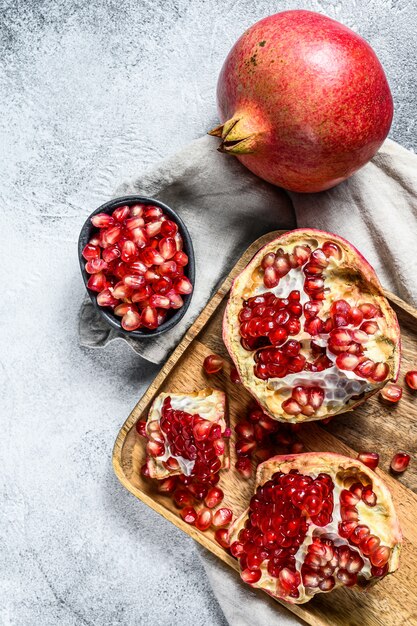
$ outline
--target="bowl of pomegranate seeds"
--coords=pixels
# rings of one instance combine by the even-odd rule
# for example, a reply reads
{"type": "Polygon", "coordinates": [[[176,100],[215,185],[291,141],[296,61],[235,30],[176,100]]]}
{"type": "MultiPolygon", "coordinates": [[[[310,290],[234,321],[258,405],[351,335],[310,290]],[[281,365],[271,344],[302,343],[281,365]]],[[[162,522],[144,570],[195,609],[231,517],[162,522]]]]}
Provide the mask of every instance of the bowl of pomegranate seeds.
{"type": "Polygon", "coordinates": [[[170,207],[155,199],[138,196],[127,196],[110,201],[102,205],[89,216],[82,228],[79,239],[79,258],[82,275],[90,298],[104,320],[121,334],[141,338],[159,335],[173,328],[186,313],[192,297],[195,274],[194,254],[190,235],[183,221],[170,207]]]}

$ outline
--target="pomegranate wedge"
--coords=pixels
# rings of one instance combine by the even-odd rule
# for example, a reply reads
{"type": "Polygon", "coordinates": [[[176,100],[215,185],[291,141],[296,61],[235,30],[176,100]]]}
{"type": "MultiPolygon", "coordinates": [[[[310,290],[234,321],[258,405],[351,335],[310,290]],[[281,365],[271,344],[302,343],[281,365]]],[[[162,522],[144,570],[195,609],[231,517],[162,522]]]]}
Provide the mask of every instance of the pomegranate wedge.
{"type": "Polygon", "coordinates": [[[340,455],[328,453],[306,453],[298,455],[276,456],[258,466],[255,493],[247,510],[231,526],[227,540],[232,554],[238,559],[243,580],[277,598],[296,604],[306,603],[315,595],[342,586],[366,588],[397,568],[402,537],[398,521],[389,490],[375,473],[361,462],[340,455]]]}
{"type": "Polygon", "coordinates": [[[288,232],[262,248],[233,283],[223,322],[223,338],[242,383],[271,417],[281,421],[298,422],[321,419],[350,410],[398,376],[400,355],[400,332],[396,316],[385,297],[375,272],[364,258],[350,243],[335,235],[312,229],[288,232]]]}
{"type": "Polygon", "coordinates": [[[162,393],[156,398],[150,408],[146,425],[147,447],[147,463],[150,478],[162,479],[174,475],[192,476],[205,481],[207,477],[218,472],[222,468],[229,468],[228,439],[223,437],[227,427],[225,412],[225,404],[226,400],[224,392],[209,388],[189,394],[162,393]]]}

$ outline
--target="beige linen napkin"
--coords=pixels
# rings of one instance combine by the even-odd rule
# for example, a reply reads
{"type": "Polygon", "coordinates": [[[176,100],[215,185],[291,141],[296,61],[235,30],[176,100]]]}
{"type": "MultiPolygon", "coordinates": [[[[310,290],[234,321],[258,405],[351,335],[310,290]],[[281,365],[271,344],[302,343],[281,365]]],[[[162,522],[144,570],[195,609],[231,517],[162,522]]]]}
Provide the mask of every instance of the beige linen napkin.
{"type": "MultiPolygon", "coordinates": [[[[121,186],[116,195],[133,194],[149,195],[160,199],[178,211],[189,228],[194,244],[196,256],[196,284],[192,304],[181,324],[166,335],[147,342],[128,341],[141,356],[156,363],[162,362],[206,303],[216,286],[248,245],[261,235],[271,230],[297,227],[312,227],[330,231],[345,237],[354,244],[376,269],[383,284],[409,302],[417,304],[417,156],[388,139],[375,158],[355,175],[334,189],[316,194],[289,194],[256,178],[233,158],[216,152],[216,139],[204,136],[149,172],[121,186]]],[[[237,575],[202,549],[198,548],[211,584],[226,618],[231,626],[263,626],[300,623],[299,619],[261,592],[254,592],[242,584],[237,575]]],[[[90,347],[100,347],[116,337],[101,321],[87,300],[82,307],[80,318],[80,343],[90,347]]]]}

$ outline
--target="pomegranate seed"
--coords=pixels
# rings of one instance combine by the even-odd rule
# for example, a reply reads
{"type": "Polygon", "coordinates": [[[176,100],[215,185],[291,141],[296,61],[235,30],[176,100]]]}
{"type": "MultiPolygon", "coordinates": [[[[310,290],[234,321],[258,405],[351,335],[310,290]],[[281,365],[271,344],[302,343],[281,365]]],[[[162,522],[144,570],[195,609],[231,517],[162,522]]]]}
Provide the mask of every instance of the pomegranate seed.
{"type": "Polygon", "coordinates": [[[357,495],[353,493],[348,490],[345,489],[341,491],[340,496],[340,502],[342,506],[355,506],[360,500],[360,499],[357,495]]]}
{"type": "Polygon", "coordinates": [[[253,425],[249,422],[244,421],[240,421],[235,427],[236,434],[242,439],[250,441],[252,441],[254,437],[254,429],[253,425]]]}
{"type": "Polygon", "coordinates": [[[268,337],[272,344],[274,345],[278,345],[282,344],[286,341],[288,337],[288,333],[286,329],[282,326],[277,326],[279,327],[269,333],[268,337]]]}
{"type": "Polygon", "coordinates": [[[260,569],[256,569],[252,570],[250,569],[246,569],[241,572],[241,577],[243,581],[249,584],[254,584],[260,580],[262,574],[260,569]]]}
{"type": "Polygon", "coordinates": [[[251,460],[247,457],[240,457],[237,461],[235,465],[237,471],[241,474],[243,478],[248,479],[251,477],[252,473],[252,467],[251,460]]]}
{"type": "Polygon", "coordinates": [[[147,452],[150,456],[155,457],[163,456],[165,452],[165,447],[162,443],[154,441],[150,441],[147,443],[146,450],[147,452]]]}
{"type": "Polygon", "coordinates": [[[141,252],[141,258],[144,263],[149,267],[153,265],[158,265],[163,264],[165,260],[163,256],[159,252],[153,248],[147,245],[141,252]]]}
{"type": "Polygon", "coordinates": [[[158,324],[158,318],[156,309],[150,306],[146,306],[143,310],[142,315],[142,325],[149,329],[153,329],[157,328],[158,324]]]}
{"type": "Polygon", "coordinates": [[[188,257],[185,252],[181,251],[177,251],[174,256],[173,259],[176,264],[181,267],[185,267],[188,263],[188,257]]]}
{"type": "Polygon", "coordinates": [[[304,444],[301,442],[296,442],[291,445],[290,452],[293,454],[298,454],[304,451],[304,444]]]}
{"type": "Polygon", "coordinates": [[[340,536],[344,538],[349,538],[352,533],[356,527],[358,522],[354,521],[344,521],[340,523],[339,522],[338,528],[340,536]]]}
{"type": "Polygon", "coordinates": [[[174,235],[178,231],[178,227],[176,223],[168,219],[168,220],[163,221],[161,227],[161,234],[165,237],[169,237],[174,235]]]}
{"type": "Polygon", "coordinates": [[[336,359],[336,365],[342,370],[353,371],[358,365],[360,360],[356,355],[347,353],[346,352],[338,355],[336,359]]]}
{"type": "Polygon", "coordinates": [[[370,303],[364,303],[360,305],[359,304],[359,308],[363,314],[366,320],[374,318],[382,314],[378,306],[374,305],[370,303]]]}
{"type": "Polygon", "coordinates": [[[365,464],[369,468],[374,470],[378,466],[379,460],[379,455],[378,453],[370,452],[362,452],[357,456],[358,460],[365,464]]]}
{"type": "Polygon", "coordinates": [[[263,258],[261,262],[261,266],[264,270],[265,269],[274,265],[275,259],[276,258],[275,253],[271,252],[266,254],[263,258]]]}
{"type": "Polygon", "coordinates": [[[373,491],[371,487],[366,487],[363,489],[362,496],[362,501],[366,504],[371,507],[375,506],[377,501],[376,495],[373,491]]]}
{"type": "Polygon", "coordinates": [[[182,488],[178,488],[173,495],[174,502],[178,508],[191,507],[194,502],[194,498],[188,489],[182,488]]]}
{"type": "Polygon", "coordinates": [[[135,290],[131,298],[133,303],[140,302],[144,302],[144,301],[149,299],[149,298],[152,294],[152,290],[150,286],[146,285],[136,290],[135,290]]]}
{"type": "Polygon", "coordinates": [[[324,392],[321,388],[315,387],[317,388],[311,388],[309,391],[309,403],[316,411],[323,404],[324,398],[324,392]]]}
{"type": "Polygon", "coordinates": [[[108,266],[106,262],[99,258],[95,258],[97,259],[92,259],[87,262],[85,266],[85,269],[87,273],[91,274],[95,274],[106,270],[108,266]]]}
{"type": "Polygon", "coordinates": [[[120,281],[114,286],[113,291],[113,295],[114,297],[119,299],[128,298],[132,295],[132,288],[127,285],[122,281],[120,281]]]}
{"type": "Polygon", "coordinates": [[[380,544],[380,539],[373,535],[369,535],[364,537],[360,544],[360,548],[362,553],[366,556],[368,556],[378,548],[380,544]]]}
{"type": "Polygon", "coordinates": [[[195,520],[195,526],[201,531],[206,531],[210,527],[212,523],[213,515],[211,510],[204,507],[198,511],[196,522],[195,520]]]}
{"type": "Polygon", "coordinates": [[[174,238],[170,237],[167,237],[160,240],[158,246],[161,254],[165,260],[171,259],[175,255],[176,251],[176,246],[174,238]]]}
{"type": "Polygon", "coordinates": [[[359,499],[361,499],[362,498],[363,486],[360,482],[358,482],[351,485],[350,490],[352,493],[356,494],[359,499]]]}
{"type": "Polygon", "coordinates": [[[188,524],[193,525],[195,525],[197,518],[197,513],[193,507],[192,506],[188,506],[181,509],[180,514],[181,518],[188,524]]]}
{"type": "Polygon", "coordinates": [[[366,379],[370,377],[375,369],[375,363],[369,359],[365,359],[364,361],[360,362],[356,368],[355,368],[354,372],[359,376],[366,379]]]}
{"type": "Polygon", "coordinates": [[[170,307],[170,301],[168,297],[158,294],[154,294],[150,297],[149,301],[149,305],[154,308],[158,308],[169,309],[170,307]]]}
{"type": "Polygon", "coordinates": [[[139,289],[139,288],[144,286],[146,282],[144,276],[137,274],[133,274],[129,275],[125,275],[123,278],[123,281],[126,285],[132,289],[139,289]]]}
{"type": "Polygon", "coordinates": [[[417,371],[411,370],[413,371],[408,371],[405,376],[405,381],[409,388],[413,390],[417,390],[417,371]]]}
{"type": "Polygon", "coordinates": [[[349,312],[348,315],[348,319],[350,323],[356,326],[359,326],[362,322],[364,318],[362,311],[357,307],[352,307],[349,312]]]}
{"type": "Polygon", "coordinates": [[[118,316],[123,317],[127,312],[132,311],[136,311],[136,309],[135,305],[128,303],[121,303],[116,306],[114,310],[114,314],[118,316]]]}
{"type": "Polygon", "coordinates": [[[163,212],[161,208],[157,206],[153,205],[148,205],[145,209],[143,215],[144,219],[148,221],[149,220],[150,221],[158,219],[163,216],[163,212]]]}
{"type": "Polygon", "coordinates": [[[220,356],[212,354],[205,358],[203,363],[203,367],[207,375],[211,375],[217,373],[223,369],[224,364],[224,360],[220,356]]]}
{"type": "Polygon", "coordinates": [[[293,398],[289,398],[283,402],[281,406],[282,406],[282,408],[287,414],[292,415],[297,415],[301,413],[301,407],[293,398]]]}
{"type": "Polygon", "coordinates": [[[87,260],[99,259],[100,257],[100,247],[96,245],[92,245],[91,243],[88,243],[84,248],[82,252],[82,256],[87,260]]]}
{"type": "Polygon", "coordinates": [[[174,237],[176,244],[177,251],[181,251],[183,247],[183,241],[181,236],[179,232],[177,232],[174,237]]]}
{"type": "Polygon", "coordinates": [[[115,246],[109,246],[108,248],[104,249],[103,250],[102,256],[103,260],[107,263],[111,263],[120,257],[121,253],[117,245],[113,245],[115,246]]]}
{"type": "Polygon", "coordinates": [[[141,326],[141,318],[140,314],[136,311],[130,310],[123,316],[121,321],[121,325],[125,330],[130,331],[135,330],[141,326]]]}
{"type": "Polygon", "coordinates": [[[277,286],[279,282],[280,278],[278,273],[274,266],[268,266],[265,270],[263,280],[264,284],[266,288],[271,289],[277,286]]]}
{"type": "Polygon", "coordinates": [[[175,476],[169,476],[169,477],[165,479],[160,481],[158,487],[158,492],[164,494],[170,494],[174,492],[177,485],[177,477],[175,476]]]}
{"type": "Polygon", "coordinates": [[[322,245],[322,249],[327,258],[332,257],[339,261],[342,257],[342,251],[340,247],[336,243],[328,241],[327,241],[322,245]]]}
{"type": "Polygon", "coordinates": [[[115,220],[119,222],[123,222],[129,217],[130,213],[130,207],[126,205],[122,205],[124,206],[119,207],[113,211],[112,215],[115,220]]]}
{"type": "Polygon", "coordinates": [[[189,294],[192,292],[193,288],[191,283],[187,277],[183,276],[182,277],[176,280],[174,284],[174,290],[181,294],[189,294]]]}
{"type": "Polygon", "coordinates": [[[369,321],[368,321],[361,323],[360,330],[368,334],[369,335],[374,335],[379,329],[377,322],[369,321]]]}
{"type": "Polygon", "coordinates": [[[144,229],[140,227],[139,227],[132,229],[130,232],[130,236],[131,240],[135,243],[138,249],[142,249],[146,247],[149,243],[149,239],[144,229]]]}
{"type": "Polygon", "coordinates": [[[104,240],[108,245],[112,245],[116,243],[120,238],[122,233],[122,229],[119,225],[108,228],[103,233],[104,240]]]}
{"type": "Polygon", "coordinates": [[[217,529],[215,533],[215,538],[218,543],[224,548],[226,548],[226,549],[230,547],[230,543],[228,537],[228,531],[225,529],[217,529]]]}
{"type": "Polygon", "coordinates": [[[141,204],[135,204],[130,207],[130,214],[133,216],[137,216],[141,217],[143,214],[143,210],[144,212],[145,205],[141,204]]]}
{"type": "Polygon", "coordinates": [[[209,508],[214,508],[224,499],[224,494],[222,490],[218,487],[213,487],[208,490],[207,494],[204,499],[205,504],[209,508]]]}
{"type": "Polygon", "coordinates": [[[87,283],[87,288],[93,291],[97,292],[101,292],[107,288],[107,283],[105,275],[103,272],[100,272],[95,274],[91,275],[87,283]]]}
{"type": "Polygon", "coordinates": [[[374,550],[370,555],[370,559],[372,564],[376,567],[382,567],[388,562],[391,552],[390,548],[387,546],[380,546],[374,550]]]}
{"type": "Polygon", "coordinates": [[[354,329],[350,331],[351,336],[353,341],[360,344],[365,344],[367,343],[369,338],[366,332],[363,331],[358,329],[354,329]]]}
{"type": "Polygon", "coordinates": [[[121,250],[121,258],[125,263],[129,263],[134,260],[138,253],[137,248],[134,242],[129,240],[127,240],[123,242],[121,250]]]}
{"type": "Polygon", "coordinates": [[[105,213],[99,213],[92,217],[91,221],[94,226],[98,228],[107,228],[114,225],[115,222],[113,217],[105,213]]]}
{"type": "Polygon", "coordinates": [[[113,297],[112,293],[111,293],[110,289],[105,289],[97,295],[97,303],[99,306],[106,307],[112,307],[116,306],[119,302],[119,300],[113,297]]]}
{"type": "Polygon", "coordinates": [[[389,367],[387,363],[386,363],[378,362],[380,363],[376,363],[375,367],[372,373],[371,378],[376,382],[381,382],[386,379],[389,373],[389,367]]]}
{"type": "Polygon", "coordinates": [[[386,400],[392,403],[397,403],[401,399],[403,391],[399,385],[393,384],[387,384],[380,392],[381,396],[386,400]]]}
{"type": "Polygon", "coordinates": [[[250,455],[252,451],[256,448],[256,442],[254,441],[250,441],[240,440],[236,442],[236,447],[235,445],[237,455],[240,456],[245,455],[243,456],[250,455]]]}
{"type": "Polygon", "coordinates": [[[150,477],[150,473],[148,463],[146,463],[141,466],[141,470],[140,471],[142,476],[149,478],[150,477]]]}
{"type": "Polygon", "coordinates": [[[219,508],[214,514],[213,518],[212,523],[215,528],[219,528],[224,527],[229,525],[232,520],[233,514],[231,509],[227,508],[219,508]]]}
{"type": "Polygon", "coordinates": [[[304,263],[306,263],[309,258],[311,251],[310,247],[306,245],[304,246],[295,246],[293,251],[293,255],[296,261],[298,266],[304,265],[304,263]]]}
{"type": "Polygon", "coordinates": [[[136,430],[139,435],[145,438],[147,438],[146,426],[146,422],[142,420],[138,420],[136,423],[136,430]]]}
{"type": "Polygon", "coordinates": [[[392,458],[390,466],[392,471],[396,473],[400,473],[404,472],[407,468],[409,464],[410,460],[410,455],[403,451],[399,451],[392,458]]]}
{"type": "Polygon", "coordinates": [[[348,587],[353,586],[356,584],[357,580],[357,576],[358,575],[349,573],[347,570],[339,569],[336,574],[337,579],[344,585],[348,587]]]}

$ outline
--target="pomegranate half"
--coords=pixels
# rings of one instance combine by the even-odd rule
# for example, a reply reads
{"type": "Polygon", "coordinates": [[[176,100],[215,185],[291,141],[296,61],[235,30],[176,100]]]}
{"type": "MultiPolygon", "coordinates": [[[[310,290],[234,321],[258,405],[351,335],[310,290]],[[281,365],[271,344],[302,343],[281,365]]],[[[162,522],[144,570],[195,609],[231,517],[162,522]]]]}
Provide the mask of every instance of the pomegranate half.
{"type": "Polygon", "coordinates": [[[301,229],[288,232],[262,248],[233,283],[223,321],[223,339],[244,386],[255,398],[267,414],[280,421],[298,422],[321,419],[350,410],[398,375],[400,355],[400,332],[396,316],[385,297],[380,283],[372,267],[350,243],[338,236],[314,229],[301,229]]]}
{"type": "Polygon", "coordinates": [[[314,192],[330,188],[347,178],[372,158],[388,134],[393,116],[393,101],[384,71],[375,53],[365,40],[345,26],[321,14],[303,10],[291,10],[266,17],[249,28],[234,45],[226,58],[218,80],[217,97],[219,116],[222,124],[209,133],[222,139],[220,151],[236,156],[248,169],[265,180],[293,191],[314,192]]]}
{"type": "Polygon", "coordinates": [[[149,440],[146,447],[147,455],[147,468],[149,476],[160,480],[170,476],[179,475],[190,476],[204,480],[221,469],[229,467],[229,445],[225,432],[227,428],[226,417],[226,397],[224,392],[211,388],[207,388],[196,392],[184,394],[176,393],[160,393],[150,407],[144,435],[149,440]]]}
{"type": "Polygon", "coordinates": [[[306,453],[297,455],[274,457],[258,466],[255,493],[248,508],[232,525],[228,537],[231,552],[239,561],[242,579],[251,585],[262,589],[274,597],[293,603],[305,603],[315,595],[342,586],[365,588],[397,569],[402,537],[400,527],[389,490],[373,471],[357,460],[331,453],[306,453]]]}

